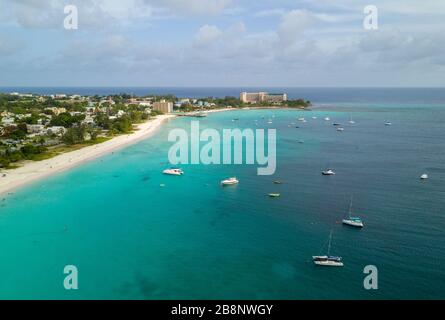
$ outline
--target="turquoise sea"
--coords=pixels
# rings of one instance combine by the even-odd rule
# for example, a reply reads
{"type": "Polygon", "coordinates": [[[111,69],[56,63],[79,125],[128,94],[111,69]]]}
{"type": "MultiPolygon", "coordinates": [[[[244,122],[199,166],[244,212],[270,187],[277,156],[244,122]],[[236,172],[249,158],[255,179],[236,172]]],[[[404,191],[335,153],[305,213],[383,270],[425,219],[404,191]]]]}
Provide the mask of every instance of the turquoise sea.
{"type": "Polygon", "coordinates": [[[346,299],[445,299],[445,144],[444,140],[445,100],[422,97],[414,102],[346,99],[330,103],[328,97],[309,111],[281,110],[247,110],[217,113],[200,120],[202,128],[277,128],[277,170],[274,176],[257,176],[255,165],[182,165],[185,175],[181,177],[163,176],[162,170],[169,167],[167,153],[170,146],[167,137],[171,128],[190,128],[190,118],[175,119],[167,123],[151,138],[68,171],[38,182],[4,197],[0,203],[0,299],[346,299]],[[319,254],[332,229],[334,235],[331,253],[343,256],[344,268],[322,268],[313,266],[310,257],[319,254]],[[364,230],[351,229],[338,223],[346,213],[351,195],[354,195],[354,211],[364,219],[364,230]],[[363,267],[374,264],[379,270],[379,290],[364,290],[363,267]],[[79,290],[66,291],[63,286],[65,265],[76,265],[79,272],[79,290]],[[237,187],[221,188],[218,181],[236,175],[241,182],[237,187]],[[332,167],[338,175],[325,178],[319,171],[332,167]],[[345,132],[336,132],[333,122],[342,122],[345,132]],[[282,197],[273,200],[265,195],[278,191],[282,197]],[[429,173],[430,180],[420,182],[421,173],[429,173]],[[274,185],[273,180],[283,180],[283,185],[274,185]],[[307,123],[297,121],[298,117],[306,117],[307,123]],[[356,121],[354,125],[348,123],[351,116],[356,121]],[[391,121],[393,126],[385,126],[385,121],[391,121]],[[327,115],[331,122],[322,121],[327,115]],[[273,117],[273,125],[266,120],[273,117]]]}

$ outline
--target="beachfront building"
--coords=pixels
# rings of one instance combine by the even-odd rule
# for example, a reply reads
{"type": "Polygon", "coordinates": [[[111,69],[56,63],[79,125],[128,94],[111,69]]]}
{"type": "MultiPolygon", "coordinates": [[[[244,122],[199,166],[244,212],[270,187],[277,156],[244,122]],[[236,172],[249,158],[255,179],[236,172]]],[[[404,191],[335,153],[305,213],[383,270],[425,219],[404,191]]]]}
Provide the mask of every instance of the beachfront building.
{"type": "Polygon", "coordinates": [[[164,113],[172,113],[173,111],[173,104],[172,102],[168,102],[164,100],[159,101],[161,102],[154,102],[153,105],[153,110],[155,110],[160,111],[164,113]]]}
{"type": "Polygon", "coordinates": [[[254,92],[256,93],[241,92],[240,96],[240,100],[245,103],[259,103],[263,102],[278,103],[282,102],[287,101],[287,94],[285,93],[274,94],[270,94],[267,92],[254,92]]]}

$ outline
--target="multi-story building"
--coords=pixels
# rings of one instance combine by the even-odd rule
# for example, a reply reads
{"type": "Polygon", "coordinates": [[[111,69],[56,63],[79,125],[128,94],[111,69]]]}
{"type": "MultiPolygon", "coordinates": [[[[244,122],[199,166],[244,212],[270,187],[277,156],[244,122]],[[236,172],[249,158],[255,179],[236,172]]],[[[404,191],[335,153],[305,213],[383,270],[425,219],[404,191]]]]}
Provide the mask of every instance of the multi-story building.
{"type": "Polygon", "coordinates": [[[258,92],[254,93],[242,92],[240,95],[240,100],[245,103],[250,103],[269,102],[273,103],[287,101],[287,95],[286,93],[274,94],[270,94],[266,92],[258,92]]]}
{"type": "Polygon", "coordinates": [[[173,104],[172,102],[168,102],[164,100],[159,101],[161,102],[154,102],[153,105],[153,110],[155,110],[160,111],[164,113],[172,113],[173,111],[173,104]]]}

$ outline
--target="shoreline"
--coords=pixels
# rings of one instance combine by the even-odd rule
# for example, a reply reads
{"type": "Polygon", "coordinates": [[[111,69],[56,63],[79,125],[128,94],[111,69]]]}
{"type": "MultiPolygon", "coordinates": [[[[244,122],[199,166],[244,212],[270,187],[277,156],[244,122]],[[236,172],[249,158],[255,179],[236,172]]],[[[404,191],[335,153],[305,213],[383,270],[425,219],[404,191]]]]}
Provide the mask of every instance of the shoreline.
{"type": "MultiPolygon", "coordinates": [[[[58,173],[71,169],[82,164],[100,157],[109,153],[127,146],[149,137],[166,121],[178,116],[174,114],[162,115],[141,124],[138,124],[135,132],[128,134],[121,135],[104,142],[61,154],[49,159],[38,161],[25,161],[22,166],[14,169],[4,169],[0,170],[0,195],[4,195],[37,181],[58,173]],[[6,173],[5,177],[1,176],[6,173]]],[[[229,111],[248,110],[236,108],[219,108],[221,109],[206,110],[205,113],[215,113],[229,111]]],[[[250,110],[267,109],[286,109],[288,108],[270,106],[272,107],[249,107],[250,110]]]]}
{"type": "Polygon", "coordinates": [[[26,161],[21,167],[13,169],[0,171],[0,195],[4,195],[29,184],[52,175],[65,171],[119,149],[149,137],[166,121],[175,117],[175,115],[162,115],[141,124],[138,124],[135,132],[118,136],[102,143],[85,147],[80,149],[61,154],[49,159],[38,161],[26,161]],[[6,176],[1,176],[6,173],[6,176]]]}

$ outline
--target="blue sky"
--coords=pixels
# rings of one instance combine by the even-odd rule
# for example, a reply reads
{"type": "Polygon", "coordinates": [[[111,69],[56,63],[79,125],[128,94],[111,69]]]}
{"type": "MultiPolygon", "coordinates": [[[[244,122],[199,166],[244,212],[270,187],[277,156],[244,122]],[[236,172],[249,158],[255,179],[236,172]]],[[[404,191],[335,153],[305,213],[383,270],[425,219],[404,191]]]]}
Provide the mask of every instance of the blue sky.
{"type": "Polygon", "coordinates": [[[443,86],[445,82],[445,2],[437,0],[292,0],[107,0],[0,0],[0,86],[418,86],[443,86]],[[64,7],[68,4],[76,5],[79,13],[79,30],[67,30],[63,29],[64,7]],[[379,9],[379,30],[367,30],[363,29],[364,7],[371,4],[379,9]]]}

